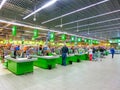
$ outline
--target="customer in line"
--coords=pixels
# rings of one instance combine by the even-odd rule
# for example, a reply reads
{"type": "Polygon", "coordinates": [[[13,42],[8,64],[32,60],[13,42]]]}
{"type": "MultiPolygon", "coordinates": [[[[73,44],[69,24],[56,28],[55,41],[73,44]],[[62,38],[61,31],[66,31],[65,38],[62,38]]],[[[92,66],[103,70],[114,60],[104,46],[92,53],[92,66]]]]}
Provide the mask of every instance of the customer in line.
{"type": "Polygon", "coordinates": [[[92,48],[89,48],[88,52],[89,54],[89,60],[92,61],[93,57],[93,52],[92,48]]]}
{"type": "Polygon", "coordinates": [[[61,50],[62,56],[62,65],[65,66],[66,66],[66,60],[68,51],[68,47],[65,45],[64,45],[61,50]]]}
{"type": "Polygon", "coordinates": [[[102,61],[100,49],[100,46],[97,51],[97,55],[98,61],[102,61]]]}
{"type": "Polygon", "coordinates": [[[96,60],[96,48],[94,47],[92,48],[93,58],[92,56],[93,60],[96,60]]]}
{"type": "Polygon", "coordinates": [[[110,50],[111,54],[112,54],[112,58],[114,58],[115,50],[113,46],[110,50]]]}

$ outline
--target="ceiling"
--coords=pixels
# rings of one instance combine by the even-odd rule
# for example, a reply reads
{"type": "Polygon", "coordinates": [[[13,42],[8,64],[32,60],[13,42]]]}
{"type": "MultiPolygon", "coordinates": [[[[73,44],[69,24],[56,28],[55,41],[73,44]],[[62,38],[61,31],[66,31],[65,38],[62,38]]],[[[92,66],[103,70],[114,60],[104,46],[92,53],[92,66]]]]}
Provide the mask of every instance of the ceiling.
{"type": "MultiPolygon", "coordinates": [[[[104,0],[59,0],[54,4],[51,6],[47,8],[42,10],[34,15],[24,20],[23,17],[27,16],[29,14],[33,11],[44,5],[47,2],[51,0],[7,0],[7,1],[3,7],[0,11],[0,19],[5,20],[23,23],[28,25],[37,26],[41,26],[50,29],[57,30],[74,34],[82,36],[90,37],[100,39],[107,39],[115,37],[120,37],[120,4],[120,0],[109,0],[109,1],[95,6],[78,12],[72,14],[58,19],[52,21],[44,24],[42,24],[43,22],[54,18],[65,14],[90,5],[93,4],[97,3],[104,0]],[[81,21],[66,25],[63,24],[68,23],[77,20],[81,20],[81,21]],[[64,27],[56,27],[56,25],[61,25],[62,22],[63,26],[64,27]],[[87,18],[94,17],[92,16],[97,16],[99,17],[95,17],[90,19],[85,19],[87,18]],[[118,12],[111,13],[110,12],[116,11],[114,10],[119,10],[118,12]],[[104,13],[109,13],[111,14],[102,15],[101,14],[106,14],[104,13]],[[36,17],[36,21],[33,20],[34,17],[36,17]],[[101,15],[100,17],[97,15],[101,15]]],[[[0,23],[0,36],[1,36],[7,33],[10,35],[9,33],[10,33],[12,25],[7,24],[3,23],[0,23]]],[[[26,31],[32,31],[33,29],[21,27],[19,27],[19,31],[20,33],[19,35],[24,32],[29,35],[26,37],[31,37],[29,36],[33,34],[30,34],[26,31]]],[[[45,36],[44,33],[47,33],[47,31],[41,31],[40,33],[45,36]]],[[[1,3],[2,0],[0,0],[1,3]]]]}

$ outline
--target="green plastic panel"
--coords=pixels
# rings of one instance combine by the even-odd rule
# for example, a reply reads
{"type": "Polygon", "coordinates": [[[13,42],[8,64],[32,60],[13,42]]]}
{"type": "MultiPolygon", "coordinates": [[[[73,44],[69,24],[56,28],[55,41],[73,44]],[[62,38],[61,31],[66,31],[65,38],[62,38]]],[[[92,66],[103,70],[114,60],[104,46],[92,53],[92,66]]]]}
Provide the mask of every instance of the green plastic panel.
{"type": "Polygon", "coordinates": [[[55,68],[56,66],[56,59],[48,59],[38,58],[38,60],[36,61],[34,61],[34,65],[41,68],[48,69],[50,68],[48,67],[52,68],[55,68]]]}
{"type": "Polygon", "coordinates": [[[81,55],[80,56],[80,60],[89,60],[88,54],[83,54],[81,55]]]}
{"type": "Polygon", "coordinates": [[[71,59],[73,62],[77,62],[78,58],[76,55],[74,56],[72,56],[71,59]]]}
{"type": "Polygon", "coordinates": [[[17,75],[21,75],[27,73],[33,72],[33,62],[32,61],[30,62],[26,62],[18,63],[11,60],[8,60],[8,70],[9,70],[15,74],[17,75]]]}
{"type": "Polygon", "coordinates": [[[78,60],[81,61],[80,55],[75,55],[76,58],[72,61],[74,62],[78,62],[78,60]]]}
{"type": "MultiPolygon", "coordinates": [[[[73,57],[75,56],[70,56],[66,58],[66,65],[69,65],[72,60],[73,62],[73,57]]],[[[57,59],[57,64],[62,64],[62,56],[59,56],[61,57],[57,59]]]]}

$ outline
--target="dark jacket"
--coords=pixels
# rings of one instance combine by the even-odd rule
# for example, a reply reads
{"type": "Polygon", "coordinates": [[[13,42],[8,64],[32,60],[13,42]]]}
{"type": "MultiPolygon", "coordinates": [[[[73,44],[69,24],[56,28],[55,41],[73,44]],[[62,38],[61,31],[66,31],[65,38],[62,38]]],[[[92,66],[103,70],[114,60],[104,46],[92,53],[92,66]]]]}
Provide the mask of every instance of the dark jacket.
{"type": "Polygon", "coordinates": [[[61,53],[68,53],[68,47],[64,46],[65,47],[62,47],[61,53]]]}
{"type": "Polygon", "coordinates": [[[93,47],[93,53],[97,52],[96,51],[95,47],[94,49],[93,47]]]}
{"type": "Polygon", "coordinates": [[[114,48],[111,48],[110,50],[111,54],[114,54],[115,52],[114,48]]]}

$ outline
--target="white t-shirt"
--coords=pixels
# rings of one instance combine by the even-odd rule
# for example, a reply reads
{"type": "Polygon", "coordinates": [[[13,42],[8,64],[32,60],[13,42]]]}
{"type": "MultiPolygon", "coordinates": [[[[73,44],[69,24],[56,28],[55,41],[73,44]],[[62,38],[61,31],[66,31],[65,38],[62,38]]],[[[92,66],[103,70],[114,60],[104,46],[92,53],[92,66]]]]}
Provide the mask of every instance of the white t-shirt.
{"type": "Polygon", "coordinates": [[[92,51],[92,49],[90,49],[88,50],[89,54],[93,54],[92,51]]]}

